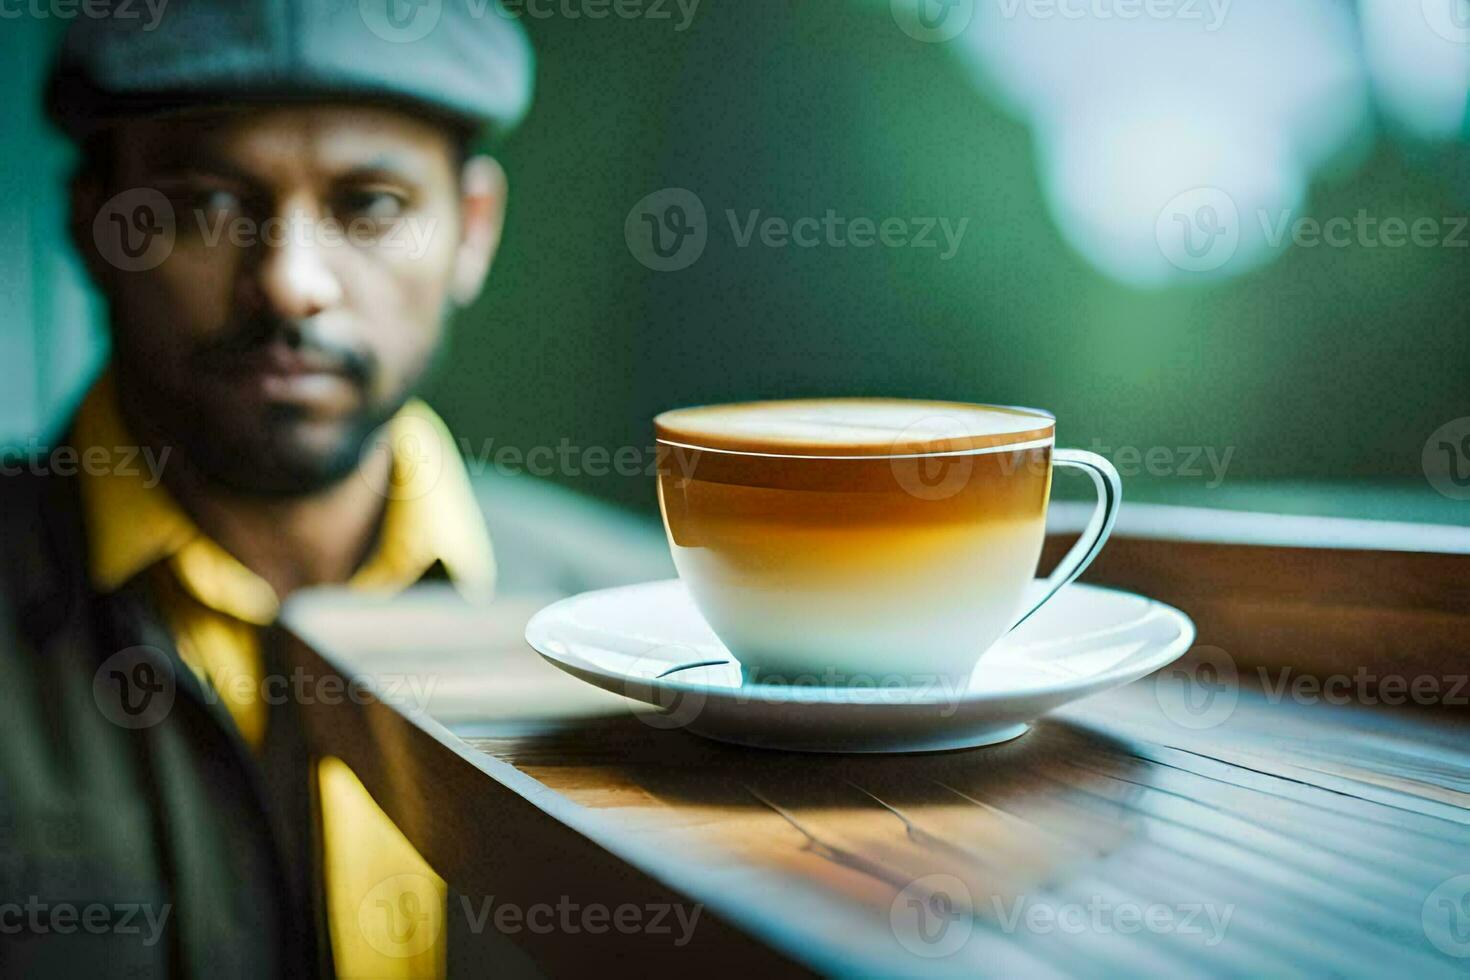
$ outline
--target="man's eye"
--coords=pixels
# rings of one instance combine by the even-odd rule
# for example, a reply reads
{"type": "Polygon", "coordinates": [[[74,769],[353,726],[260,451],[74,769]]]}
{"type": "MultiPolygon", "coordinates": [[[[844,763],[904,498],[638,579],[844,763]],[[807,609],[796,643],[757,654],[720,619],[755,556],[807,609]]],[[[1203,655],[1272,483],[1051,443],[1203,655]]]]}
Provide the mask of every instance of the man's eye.
{"type": "Polygon", "coordinates": [[[407,207],[407,200],[400,195],[389,191],[371,190],[358,190],[344,194],[334,210],[339,218],[366,218],[377,221],[392,220],[403,214],[407,207]]]}
{"type": "Polygon", "coordinates": [[[187,204],[190,210],[207,214],[235,213],[242,209],[242,201],[237,195],[229,191],[214,189],[204,189],[190,193],[187,204]]]}

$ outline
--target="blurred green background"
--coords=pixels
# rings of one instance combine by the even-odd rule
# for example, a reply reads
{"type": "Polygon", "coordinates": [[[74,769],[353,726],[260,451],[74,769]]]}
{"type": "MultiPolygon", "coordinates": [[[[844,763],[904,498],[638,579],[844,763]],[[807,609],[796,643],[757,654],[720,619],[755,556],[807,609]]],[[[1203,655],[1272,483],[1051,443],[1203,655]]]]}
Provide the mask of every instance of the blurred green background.
{"type": "MultiPolygon", "coordinates": [[[[703,3],[686,31],[677,21],[527,19],[540,58],[537,101],[526,126],[498,151],[513,186],[507,233],[485,297],[460,319],[452,353],[428,394],[473,455],[508,446],[647,447],[654,413],[678,405],[752,398],[828,395],[892,395],[1036,405],[1056,412],[1060,444],[1096,449],[1209,447],[1229,457],[1228,474],[1141,476],[1128,480],[1131,498],[1470,523],[1470,504],[1441,496],[1427,483],[1420,457],[1432,431],[1470,413],[1470,248],[1288,248],[1276,263],[1229,282],[1148,292],[1110,282],[1067,247],[1044,207],[1030,134],[986,99],[945,44],[919,44],[898,31],[884,4],[703,3]],[[970,218],[958,254],[941,262],[938,249],[737,247],[724,212],[784,216],[970,218]],[[652,272],[631,255],[623,225],[634,202],[666,186],[694,190],[709,211],[709,244],[697,264],[677,272],[652,272]]],[[[34,97],[60,21],[7,21],[0,50],[22,81],[5,107],[4,221],[3,435],[12,442],[63,419],[101,355],[97,314],[60,232],[67,150],[42,127],[34,97]]],[[[1462,157],[1377,139],[1361,167],[1312,188],[1307,215],[1466,215],[1469,184],[1462,157]]],[[[655,502],[650,478],[558,472],[551,480],[650,513],[655,502]]]]}

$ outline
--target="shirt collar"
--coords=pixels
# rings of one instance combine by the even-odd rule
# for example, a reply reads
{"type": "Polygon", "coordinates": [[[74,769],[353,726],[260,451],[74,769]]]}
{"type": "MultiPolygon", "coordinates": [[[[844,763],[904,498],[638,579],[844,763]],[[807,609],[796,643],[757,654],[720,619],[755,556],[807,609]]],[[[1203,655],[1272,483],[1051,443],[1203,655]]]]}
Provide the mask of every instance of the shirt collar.
{"type": "MultiPolygon", "coordinates": [[[[390,593],[400,591],[422,578],[437,562],[459,590],[472,601],[487,601],[494,592],[495,566],[489,538],[467,473],[444,422],[424,403],[411,400],[377,435],[369,450],[393,453],[390,485],[379,539],[372,553],[348,583],[350,587],[390,593]]],[[[161,467],[117,465],[103,469],[81,468],[81,496],[90,549],[89,574],[97,590],[110,593],[161,562],[168,564],[184,588],[206,605],[247,622],[265,626],[279,613],[279,600],[271,587],[200,531],[158,479],[161,467]]],[[[104,374],[85,398],[74,421],[73,438],[79,454],[91,447],[105,447],[113,460],[122,460],[136,444],[123,424],[111,375],[104,374]]]]}

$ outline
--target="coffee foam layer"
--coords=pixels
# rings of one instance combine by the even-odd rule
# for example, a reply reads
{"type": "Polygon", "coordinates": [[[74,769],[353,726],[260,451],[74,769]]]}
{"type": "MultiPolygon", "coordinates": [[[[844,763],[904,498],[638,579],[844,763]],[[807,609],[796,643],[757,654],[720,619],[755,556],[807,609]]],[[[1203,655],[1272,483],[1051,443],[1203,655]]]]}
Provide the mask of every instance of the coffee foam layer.
{"type": "Polygon", "coordinates": [[[1051,438],[1055,421],[1048,415],[1034,410],[951,402],[853,398],[756,402],[681,409],[663,413],[655,419],[657,435],[661,441],[715,450],[811,456],[874,456],[967,451],[1051,438]]]}

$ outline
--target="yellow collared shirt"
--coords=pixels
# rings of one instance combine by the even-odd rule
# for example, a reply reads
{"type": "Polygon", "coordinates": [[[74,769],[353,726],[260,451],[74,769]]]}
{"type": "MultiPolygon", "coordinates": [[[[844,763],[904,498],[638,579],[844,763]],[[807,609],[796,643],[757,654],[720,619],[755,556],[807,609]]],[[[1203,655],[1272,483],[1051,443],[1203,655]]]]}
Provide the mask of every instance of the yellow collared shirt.
{"type": "MultiPolygon", "coordinates": [[[[259,750],[265,735],[267,704],[260,698],[264,676],[258,630],[276,620],[281,604],[272,587],[200,531],[154,475],[138,466],[107,472],[82,472],[81,494],[90,550],[90,576],[100,592],[113,591],[144,575],[175,639],[182,659],[219,695],[247,744],[259,750]]],[[[435,978],[445,975],[444,921],[446,887],[343,762],[330,756],[316,762],[321,797],[327,913],[338,977],[435,978]],[[406,937],[390,928],[393,923],[374,912],[385,900],[394,908],[413,906],[436,918],[406,937]]],[[[376,548],[347,585],[391,594],[415,583],[437,563],[469,600],[487,602],[494,590],[495,568],[490,542],[465,469],[441,420],[422,402],[411,402],[386,426],[383,443],[393,450],[392,481],[376,548]]],[[[114,451],[137,445],[123,426],[111,377],[104,374],[89,393],[76,416],[74,435],[78,451],[95,446],[114,451]]]]}

